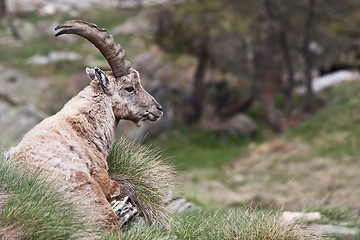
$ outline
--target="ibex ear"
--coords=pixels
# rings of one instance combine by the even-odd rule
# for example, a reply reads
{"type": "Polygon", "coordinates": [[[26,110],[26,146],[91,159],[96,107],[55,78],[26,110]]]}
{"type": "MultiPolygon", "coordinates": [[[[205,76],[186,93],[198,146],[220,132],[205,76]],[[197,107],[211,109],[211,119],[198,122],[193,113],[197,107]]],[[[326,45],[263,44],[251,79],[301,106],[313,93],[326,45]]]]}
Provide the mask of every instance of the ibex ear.
{"type": "Polygon", "coordinates": [[[108,92],[109,81],[105,73],[100,69],[96,67],[94,68],[95,76],[96,78],[102,88],[104,92],[108,94],[109,90],[108,92]]]}
{"type": "Polygon", "coordinates": [[[86,68],[86,72],[88,76],[91,80],[94,80],[95,78],[95,70],[91,68],[86,68]]]}

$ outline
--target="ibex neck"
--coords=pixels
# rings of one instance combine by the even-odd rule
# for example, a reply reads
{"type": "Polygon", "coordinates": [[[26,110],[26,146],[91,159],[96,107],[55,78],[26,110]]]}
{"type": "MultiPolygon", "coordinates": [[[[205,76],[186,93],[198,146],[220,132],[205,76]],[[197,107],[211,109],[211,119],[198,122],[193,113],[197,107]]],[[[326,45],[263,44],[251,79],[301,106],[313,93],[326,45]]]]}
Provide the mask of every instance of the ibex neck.
{"type": "Polygon", "coordinates": [[[116,122],[112,109],[111,104],[107,97],[96,89],[93,84],[87,87],[65,105],[62,111],[66,114],[70,125],[76,132],[78,135],[84,138],[84,144],[90,144],[92,148],[100,153],[105,159],[113,143],[115,134],[116,122]]]}

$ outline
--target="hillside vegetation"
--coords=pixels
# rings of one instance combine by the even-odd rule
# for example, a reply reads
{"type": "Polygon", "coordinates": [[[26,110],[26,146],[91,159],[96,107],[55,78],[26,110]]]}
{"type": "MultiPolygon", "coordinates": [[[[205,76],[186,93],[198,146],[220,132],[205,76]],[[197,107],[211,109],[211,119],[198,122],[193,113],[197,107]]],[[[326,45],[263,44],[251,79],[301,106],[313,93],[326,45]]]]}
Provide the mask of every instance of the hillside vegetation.
{"type": "Polygon", "coordinates": [[[216,132],[190,132],[190,138],[185,138],[182,131],[174,131],[151,142],[167,150],[163,153],[175,156],[169,159],[181,169],[185,170],[184,175],[188,182],[183,187],[183,192],[191,198],[203,201],[213,201],[229,207],[253,206],[271,209],[301,211],[309,212],[314,211],[320,211],[324,217],[321,222],[344,226],[359,226],[359,218],[357,212],[359,206],[360,186],[360,179],[358,175],[360,167],[359,155],[360,143],[360,101],[357,96],[360,89],[360,82],[353,82],[342,84],[327,90],[321,94],[327,105],[316,114],[310,116],[297,127],[281,135],[275,135],[265,140],[263,136],[259,136],[253,139],[240,140],[216,138],[216,132]]]}
{"type": "MultiPolygon", "coordinates": [[[[264,26],[261,7],[253,9],[256,15],[246,10],[247,3],[239,1],[239,8],[232,11],[235,15],[229,15],[227,11],[209,11],[221,14],[209,19],[217,22],[218,17],[225,20],[220,29],[224,31],[232,27],[231,22],[236,17],[235,35],[230,33],[228,41],[215,37],[217,44],[228,46],[235,41],[241,45],[241,55],[231,49],[218,50],[215,57],[221,64],[209,60],[207,72],[202,75],[207,92],[202,119],[209,121],[204,124],[200,121],[187,126],[182,118],[188,111],[183,107],[189,103],[192,82],[197,60],[188,49],[180,51],[181,58],[175,55],[182,47],[167,39],[174,51],[171,55],[156,46],[154,36],[148,33],[115,34],[114,38],[126,49],[128,60],[138,63],[144,85],[152,86],[154,93],[165,96],[161,103],[173,117],[159,135],[148,137],[142,146],[136,143],[122,139],[114,145],[108,160],[111,175],[129,186],[126,190],[132,193],[137,191],[137,199],[142,205],[141,217],[127,226],[121,231],[106,233],[86,218],[86,213],[65,194],[39,176],[28,176],[25,172],[1,158],[0,165],[0,239],[77,239],[81,237],[107,239],[239,239],[250,240],[261,239],[321,239],[308,228],[315,223],[360,229],[359,213],[360,201],[360,111],[360,82],[344,83],[318,94],[325,104],[316,107],[316,111],[306,111],[300,107],[306,102],[306,97],[297,95],[291,96],[292,105],[291,114],[280,111],[280,116],[290,121],[293,115],[301,115],[295,125],[278,134],[272,131],[259,97],[254,98],[251,106],[246,112],[258,125],[257,135],[250,137],[221,137],[218,130],[208,130],[218,127],[224,119],[231,116],[229,112],[218,113],[216,107],[223,107],[220,99],[229,93],[236,95],[241,103],[256,86],[265,70],[256,71],[258,62],[243,64],[245,59],[252,54],[249,49],[262,49],[260,56],[266,52],[256,26],[264,26]],[[178,214],[169,214],[165,209],[163,199],[175,184],[180,190],[176,197],[185,197],[195,206],[195,210],[178,214]],[[287,210],[306,212],[320,211],[322,218],[313,222],[297,223],[283,223],[282,212],[287,210]],[[227,81],[237,84],[223,85],[235,91],[218,94],[222,82],[227,81]],[[228,73],[223,65],[236,59],[228,73]],[[255,36],[255,43],[247,42],[246,36],[255,36]],[[244,12],[245,19],[239,18],[238,9],[244,12]],[[237,41],[237,34],[245,38],[243,43],[237,41]],[[178,171],[179,178],[174,178],[174,168],[178,171]],[[168,131],[163,131],[169,126],[173,127],[168,131]],[[237,69],[241,65],[246,69],[237,69]]],[[[32,76],[27,84],[23,84],[22,79],[3,78],[1,83],[5,90],[0,91],[0,102],[6,105],[0,115],[0,119],[8,113],[7,109],[21,107],[25,104],[32,104],[40,111],[51,115],[63,106],[65,102],[89,83],[84,70],[86,66],[108,68],[106,62],[94,47],[81,38],[56,39],[53,35],[53,27],[62,21],[75,18],[69,13],[41,16],[35,11],[14,16],[34,28],[24,39],[14,39],[7,20],[0,24],[3,41],[0,45],[0,70],[14,69],[23,71],[32,76]],[[63,51],[81,56],[77,61],[62,60],[40,65],[32,63],[33,56],[48,56],[55,51],[63,51]],[[19,91],[18,85],[37,87],[34,98],[20,92],[9,93],[10,85],[19,91]],[[11,94],[22,96],[18,102],[11,98],[11,94]]],[[[106,27],[109,34],[132,16],[157,8],[140,7],[133,9],[110,9],[92,8],[77,11],[76,18],[96,23],[99,27],[106,27]]],[[[12,119],[21,116],[15,110],[0,127],[5,132],[18,127],[12,119]]],[[[279,87],[274,94],[274,106],[279,109],[285,109],[286,100],[279,87]]],[[[274,76],[282,76],[285,60],[277,56],[274,63],[277,67],[274,76]]],[[[325,235],[323,239],[360,239],[360,234],[349,236],[333,234],[325,235]]],[[[290,39],[297,50],[303,42],[296,38],[302,34],[295,31],[290,39]]],[[[190,20],[201,18],[203,9],[201,3],[198,7],[190,20]]],[[[19,137],[0,141],[0,146],[14,145],[19,137]]],[[[290,2],[289,10],[296,10],[306,2],[290,2]]],[[[219,1],[207,0],[210,9],[221,7],[219,1]]],[[[296,11],[295,26],[303,20],[302,11],[296,11]]],[[[341,39],[325,35],[326,39],[336,39],[330,46],[335,49],[341,39]]],[[[180,13],[186,15],[193,12],[191,5],[185,6],[180,13]]],[[[330,15],[326,15],[316,29],[321,28],[330,15]]],[[[203,25],[193,30],[203,33],[203,25]]],[[[191,41],[198,38],[190,36],[185,39],[191,41]]],[[[330,27],[336,29],[335,36],[342,27],[330,27]]],[[[293,63],[301,62],[299,55],[293,63]]],[[[299,66],[298,72],[303,71],[304,66],[299,66]]],[[[237,3],[229,0],[228,4],[237,3]]]]}

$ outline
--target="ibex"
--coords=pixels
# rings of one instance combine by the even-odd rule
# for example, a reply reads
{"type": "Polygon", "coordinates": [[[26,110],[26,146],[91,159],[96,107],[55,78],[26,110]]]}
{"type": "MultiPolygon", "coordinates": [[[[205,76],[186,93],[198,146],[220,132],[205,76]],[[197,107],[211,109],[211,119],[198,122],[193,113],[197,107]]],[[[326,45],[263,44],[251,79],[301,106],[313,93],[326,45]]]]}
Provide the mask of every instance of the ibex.
{"type": "Polygon", "coordinates": [[[79,20],[70,20],[59,25],[54,29],[58,31],[55,36],[66,34],[76,34],[86,39],[98,48],[109,64],[111,71],[103,71],[96,67],[92,69],[86,67],[86,72],[92,81],[89,85],[73,98],[56,114],[45,119],[27,133],[19,144],[8,151],[8,156],[34,172],[40,169],[41,173],[60,184],[88,208],[92,210],[92,217],[99,221],[109,229],[118,224],[116,216],[109,202],[119,194],[119,185],[108,176],[108,167],[106,159],[114,140],[114,132],[119,121],[123,119],[130,120],[140,126],[144,120],[157,121],[163,114],[162,106],[141,86],[139,73],[130,67],[130,62],[124,60],[125,52],[104,29],[100,29],[95,25],[79,20]]]}

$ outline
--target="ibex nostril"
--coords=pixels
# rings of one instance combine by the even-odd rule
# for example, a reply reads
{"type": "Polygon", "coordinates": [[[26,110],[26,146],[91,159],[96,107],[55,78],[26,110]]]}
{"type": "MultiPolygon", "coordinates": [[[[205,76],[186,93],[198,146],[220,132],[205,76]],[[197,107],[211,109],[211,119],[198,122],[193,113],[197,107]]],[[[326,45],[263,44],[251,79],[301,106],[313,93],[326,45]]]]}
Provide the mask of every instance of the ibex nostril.
{"type": "Polygon", "coordinates": [[[160,105],[158,106],[157,107],[157,108],[159,111],[163,111],[163,109],[160,105]]]}

